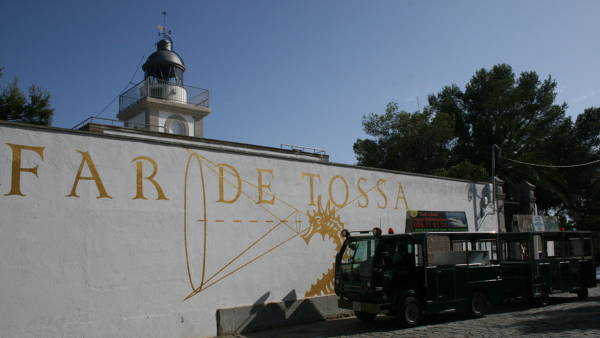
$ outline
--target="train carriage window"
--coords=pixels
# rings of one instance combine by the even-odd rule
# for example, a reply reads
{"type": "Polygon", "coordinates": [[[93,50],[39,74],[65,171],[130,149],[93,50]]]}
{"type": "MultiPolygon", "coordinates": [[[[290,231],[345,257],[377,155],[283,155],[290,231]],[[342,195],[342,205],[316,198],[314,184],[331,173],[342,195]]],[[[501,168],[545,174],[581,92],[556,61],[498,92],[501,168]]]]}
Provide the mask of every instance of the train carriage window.
{"type": "Polygon", "coordinates": [[[533,248],[534,258],[535,260],[539,260],[544,258],[542,242],[542,237],[540,234],[537,234],[533,235],[533,248]]]}
{"type": "Polygon", "coordinates": [[[498,259],[498,255],[496,241],[490,240],[482,240],[475,243],[476,250],[481,251],[486,251],[488,252],[488,256],[491,261],[497,261],[498,259]]]}
{"type": "Polygon", "coordinates": [[[400,268],[410,268],[414,266],[413,249],[413,243],[408,243],[406,239],[397,239],[395,240],[385,241],[381,243],[380,248],[383,259],[386,256],[391,257],[391,265],[400,268]]]}
{"type": "MultiPolygon", "coordinates": [[[[452,235],[429,235],[427,238],[428,249],[427,247],[428,266],[433,266],[455,265],[459,264],[469,264],[469,255],[472,250],[472,244],[464,240],[451,240],[452,235]]],[[[483,257],[482,252],[478,256],[483,257]]],[[[473,253],[473,257],[477,256],[473,253]]]]}
{"type": "Polygon", "coordinates": [[[510,261],[524,261],[529,259],[529,246],[527,240],[503,240],[502,242],[503,256],[503,260],[510,261]]]}
{"type": "Polygon", "coordinates": [[[546,257],[551,258],[555,258],[564,257],[563,250],[563,246],[561,242],[557,240],[545,240],[546,257]]]}
{"type": "Polygon", "coordinates": [[[443,257],[451,251],[451,245],[449,236],[445,235],[428,235],[427,238],[427,257],[429,266],[433,266],[443,264],[443,257]]]}
{"type": "Polygon", "coordinates": [[[415,243],[414,246],[414,252],[415,262],[415,266],[422,266],[424,265],[423,261],[422,244],[418,243],[415,243]]]}
{"type": "Polygon", "coordinates": [[[592,243],[591,238],[584,238],[584,255],[587,257],[591,257],[592,255],[592,243]]]}
{"type": "Polygon", "coordinates": [[[452,245],[451,244],[452,250],[453,251],[469,251],[476,250],[475,246],[475,242],[473,242],[465,240],[455,240],[451,241],[452,245]]]}
{"type": "Polygon", "coordinates": [[[468,251],[468,244],[471,244],[463,240],[455,240],[457,241],[452,241],[452,251],[468,251]]]}
{"type": "Polygon", "coordinates": [[[584,247],[584,243],[582,238],[573,238],[569,239],[569,246],[568,244],[569,252],[569,256],[572,257],[580,257],[585,256],[584,247]]]}

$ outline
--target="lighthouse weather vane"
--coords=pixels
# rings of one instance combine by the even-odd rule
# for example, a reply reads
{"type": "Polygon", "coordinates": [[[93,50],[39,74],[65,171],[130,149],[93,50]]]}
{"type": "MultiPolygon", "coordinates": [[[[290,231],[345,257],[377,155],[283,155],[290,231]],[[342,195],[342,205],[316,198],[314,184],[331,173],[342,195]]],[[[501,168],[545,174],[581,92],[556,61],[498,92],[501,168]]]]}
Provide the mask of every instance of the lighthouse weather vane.
{"type": "Polygon", "coordinates": [[[169,39],[170,41],[170,37],[171,31],[166,29],[166,20],[167,12],[165,11],[162,12],[163,20],[163,25],[158,25],[158,29],[159,31],[158,35],[161,36],[162,36],[163,39],[169,39]]]}

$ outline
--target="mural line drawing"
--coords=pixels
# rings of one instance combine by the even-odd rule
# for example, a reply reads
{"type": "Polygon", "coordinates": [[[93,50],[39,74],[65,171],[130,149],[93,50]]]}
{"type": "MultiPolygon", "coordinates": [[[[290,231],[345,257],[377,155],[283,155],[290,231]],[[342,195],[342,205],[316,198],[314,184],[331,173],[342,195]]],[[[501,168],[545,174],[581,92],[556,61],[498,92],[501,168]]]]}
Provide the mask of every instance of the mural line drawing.
{"type": "MultiPolygon", "coordinates": [[[[183,223],[184,246],[187,271],[187,275],[191,291],[183,300],[187,300],[213,286],[281,247],[299,236],[308,246],[313,236],[319,234],[324,239],[329,238],[335,246],[336,253],[341,247],[343,241],[339,234],[345,225],[338,212],[363,196],[361,194],[351,199],[341,207],[336,208],[329,199],[325,204],[319,194],[315,207],[305,212],[280,198],[270,191],[261,191],[266,194],[276,203],[280,203],[290,209],[284,217],[280,217],[263,204],[259,204],[255,198],[242,189],[238,191],[239,197],[248,201],[271,217],[262,219],[252,218],[247,223],[272,225],[232,258],[210,275],[207,271],[207,260],[210,254],[208,236],[211,220],[215,223],[225,224],[229,222],[239,224],[243,223],[242,217],[227,221],[222,217],[213,219],[209,213],[206,186],[208,173],[216,175],[225,183],[232,187],[237,187],[240,183],[256,189],[260,187],[238,176],[236,183],[223,175],[223,167],[192,150],[188,150],[188,157],[185,168],[184,188],[183,223]],[[292,235],[272,244],[254,257],[243,262],[243,258],[251,249],[256,248],[268,237],[283,226],[292,232],[292,235]],[[200,188],[198,192],[190,188],[190,178],[195,174],[199,179],[200,188]],[[200,227],[201,241],[192,241],[191,230],[197,231],[200,227]],[[198,198],[202,201],[192,204],[189,198],[192,192],[199,193],[198,198]],[[199,208],[200,217],[190,217],[191,211],[199,211],[193,208],[199,208]],[[192,258],[192,254],[201,255],[200,262],[196,261],[192,258]],[[202,247],[200,251],[191,249],[199,245],[202,247]],[[198,167],[196,173],[192,171],[194,165],[198,167]],[[194,270],[198,263],[200,263],[201,268],[194,270]]],[[[310,289],[305,293],[305,297],[333,294],[334,290],[334,263],[316,282],[312,283],[310,289]]],[[[367,193],[377,188],[377,183],[367,191],[367,193]]],[[[390,181],[397,181],[393,177],[390,181]]]]}

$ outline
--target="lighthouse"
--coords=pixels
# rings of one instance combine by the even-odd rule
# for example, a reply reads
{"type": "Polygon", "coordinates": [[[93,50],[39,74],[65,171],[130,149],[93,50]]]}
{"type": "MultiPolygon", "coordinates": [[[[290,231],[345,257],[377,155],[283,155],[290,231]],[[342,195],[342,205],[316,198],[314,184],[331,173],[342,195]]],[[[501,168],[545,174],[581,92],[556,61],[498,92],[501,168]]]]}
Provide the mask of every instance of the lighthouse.
{"type": "Polygon", "coordinates": [[[170,36],[170,32],[161,26],[161,38],[156,44],[156,51],[149,56],[143,65],[144,79],[121,94],[119,98],[119,112],[116,117],[123,122],[126,127],[185,136],[203,137],[203,120],[210,112],[208,90],[185,85],[184,80],[185,65],[183,60],[173,49],[173,41],[170,36]]]}

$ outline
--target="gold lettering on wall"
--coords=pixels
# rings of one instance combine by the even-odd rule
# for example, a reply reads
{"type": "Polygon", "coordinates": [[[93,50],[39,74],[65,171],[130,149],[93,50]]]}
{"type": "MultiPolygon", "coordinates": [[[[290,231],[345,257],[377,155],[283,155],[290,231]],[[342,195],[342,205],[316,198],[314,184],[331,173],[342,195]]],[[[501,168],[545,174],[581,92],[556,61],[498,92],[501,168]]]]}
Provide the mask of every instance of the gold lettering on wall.
{"type": "Polygon", "coordinates": [[[402,183],[400,182],[398,182],[398,191],[394,209],[398,209],[398,204],[399,200],[402,200],[404,204],[405,210],[409,210],[408,205],[402,183]]]}
{"type": "Polygon", "coordinates": [[[320,181],[320,176],[319,174],[309,173],[302,173],[302,177],[309,177],[309,183],[310,201],[309,206],[316,206],[315,202],[314,189],[314,185],[315,179],[319,179],[320,181]]]}
{"type": "Polygon", "coordinates": [[[269,173],[273,178],[273,170],[271,169],[263,169],[257,168],[258,178],[258,199],[257,204],[269,204],[274,205],[275,195],[271,193],[271,184],[264,184],[263,181],[263,173],[269,173]],[[263,196],[263,192],[264,192],[263,188],[265,188],[272,197],[270,200],[264,200],[263,196]]]}
{"type": "Polygon", "coordinates": [[[361,208],[365,208],[368,206],[369,202],[368,195],[366,191],[362,188],[361,183],[362,182],[366,182],[367,179],[364,177],[360,177],[357,182],[357,188],[364,199],[364,204],[362,204],[359,200],[358,202],[358,206],[361,208]]]}
{"type": "Polygon", "coordinates": [[[66,197],[80,197],[77,193],[78,184],[80,180],[89,180],[94,181],[98,190],[99,194],[96,198],[98,199],[103,198],[107,198],[112,199],[111,195],[108,195],[94,163],[89,153],[90,152],[84,152],[77,150],[82,156],[82,159],[75,178],[70,194],[66,195],[66,197]],[[90,172],[91,176],[82,176],[82,172],[86,164],[90,172]]]}
{"type": "Polygon", "coordinates": [[[384,203],[383,205],[377,204],[377,207],[381,209],[385,209],[387,206],[388,201],[387,197],[381,187],[381,186],[385,184],[386,180],[384,179],[379,179],[376,184],[376,188],[379,193],[384,199],[384,203]]]}
{"type": "Polygon", "coordinates": [[[219,198],[216,202],[225,203],[235,203],[239,198],[242,191],[242,180],[240,175],[236,168],[228,164],[220,163],[222,164],[217,164],[219,171],[219,198]],[[229,169],[230,173],[234,175],[236,179],[237,183],[237,187],[235,196],[232,199],[226,200],[224,196],[224,192],[225,170],[226,168],[229,169]]]}
{"type": "Polygon", "coordinates": [[[156,163],[152,158],[144,156],[138,156],[131,161],[136,163],[136,196],[132,198],[133,200],[140,199],[147,200],[143,192],[143,180],[146,179],[152,183],[156,189],[157,195],[157,200],[168,200],[164,193],[164,192],[160,184],[153,178],[157,175],[158,167],[156,163]],[[143,161],[147,161],[151,164],[152,168],[152,172],[148,177],[143,177],[143,161]]]}
{"type": "Polygon", "coordinates": [[[6,143],[12,150],[12,161],[11,184],[11,188],[9,193],[5,194],[5,196],[16,195],[23,196],[27,196],[21,192],[20,180],[22,172],[28,172],[33,174],[38,178],[38,166],[31,168],[23,168],[21,161],[22,151],[25,150],[32,151],[38,154],[42,161],[44,160],[44,147],[21,145],[6,143]]]}
{"type": "Polygon", "coordinates": [[[349,189],[348,184],[346,180],[343,176],[337,175],[330,180],[328,188],[329,196],[330,201],[337,207],[339,208],[343,208],[346,204],[348,202],[349,194],[349,189]],[[333,196],[333,186],[334,182],[338,179],[342,181],[343,185],[344,185],[345,193],[344,201],[341,203],[337,203],[333,196]]]}

